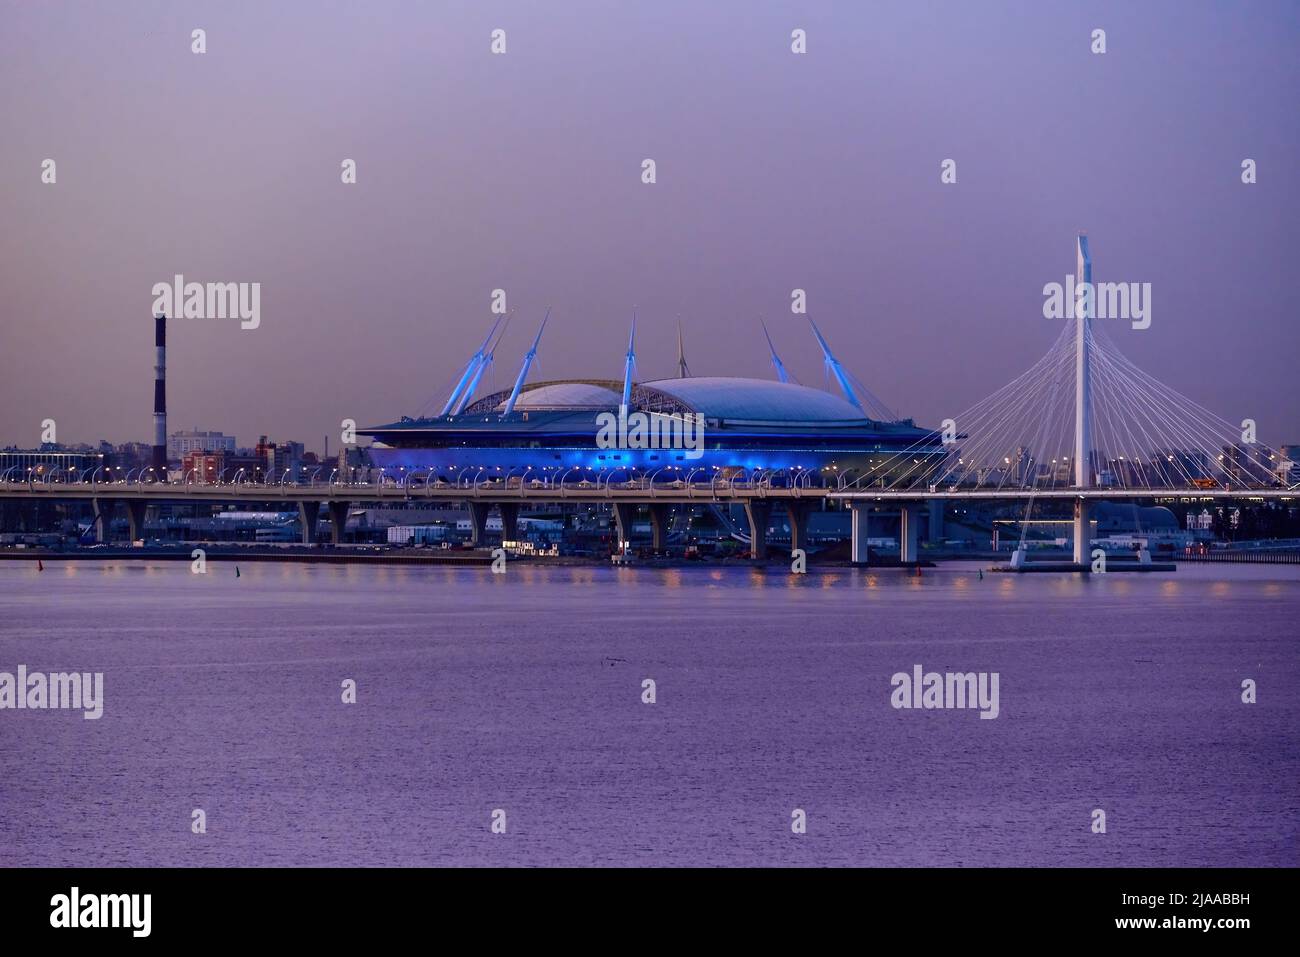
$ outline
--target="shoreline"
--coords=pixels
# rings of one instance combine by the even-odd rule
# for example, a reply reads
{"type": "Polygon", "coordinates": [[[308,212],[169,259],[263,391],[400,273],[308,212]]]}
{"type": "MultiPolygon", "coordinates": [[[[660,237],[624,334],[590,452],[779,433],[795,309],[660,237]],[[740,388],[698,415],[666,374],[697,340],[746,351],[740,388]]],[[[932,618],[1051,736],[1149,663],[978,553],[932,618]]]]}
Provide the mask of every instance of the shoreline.
{"type": "MultiPolygon", "coordinates": [[[[295,562],[313,564],[492,566],[492,549],[391,549],[380,546],[328,547],[222,548],[193,543],[183,548],[76,548],[72,549],[0,548],[0,562],[193,561],[192,550],[203,548],[206,560],[221,562],[295,562]]],[[[922,571],[929,569],[941,570],[947,564],[966,566],[978,564],[987,572],[1007,574],[1087,571],[1073,565],[1068,555],[1040,557],[1035,568],[1009,569],[1005,552],[935,553],[906,564],[893,557],[880,557],[868,563],[854,563],[843,558],[809,559],[808,570],[856,569],[922,571]]],[[[627,563],[613,563],[610,557],[513,555],[509,563],[545,567],[702,568],[787,568],[790,562],[782,556],[758,560],[734,557],[689,559],[681,556],[635,558],[627,563]]],[[[1289,555],[1283,558],[1265,553],[1259,555],[1201,556],[1166,558],[1144,567],[1126,561],[1113,566],[1112,571],[1176,571],[1181,564],[1300,564],[1300,559],[1289,555]]]]}
{"type": "MultiPolygon", "coordinates": [[[[207,561],[286,562],[337,564],[375,564],[492,566],[492,549],[458,550],[368,549],[364,547],[337,549],[298,547],[264,549],[245,549],[216,548],[195,543],[184,548],[108,548],[59,550],[43,549],[0,549],[0,561],[36,561],[49,562],[72,561],[192,561],[192,550],[202,547],[207,561]]],[[[692,559],[677,556],[639,558],[623,565],[615,565],[609,557],[515,555],[509,559],[511,564],[524,563],[533,566],[567,567],[684,568],[789,568],[787,559],[712,558],[692,559]]],[[[905,564],[895,559],[883,558],[866,565],[843,560],[809,561],[809,569],[848,569],[857,568],[914,570],[936,568],[935,562],[928,558],[905,564]]],[[[942,559],[946,561],[997,561],[991,554],[942,559]]]]}

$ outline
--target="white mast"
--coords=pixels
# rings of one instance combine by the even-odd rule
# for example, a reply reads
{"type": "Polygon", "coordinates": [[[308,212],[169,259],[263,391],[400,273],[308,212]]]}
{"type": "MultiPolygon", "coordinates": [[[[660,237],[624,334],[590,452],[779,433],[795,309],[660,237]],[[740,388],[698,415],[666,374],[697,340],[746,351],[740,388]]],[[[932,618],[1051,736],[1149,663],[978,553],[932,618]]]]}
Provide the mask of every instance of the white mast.
{"type": "Polygon", "coordinates": [[[471,358],[464,369],[461,377],[440,413],[440,417],[450,415],[455,408],[463,390],[485,359],[487,350],[492,338],[501,322],[501,318],[497,318],[482,346],[471,358]]]}
{"type": "Polygon", "coordinates": [[[549,317],[550,308],[548,308],[532,346],[525,356],[519,373],[502,415],[509,415],[513,410],[517,399],[524,384],[531,365],[536,355],[539,343],[549,317]]]}
{"type": "Polygon", "coordinates": [[[789,382],[789,376],[780,358],[775,349],[764,321],[760,320],[766,338],[768,343],[772,361],[780,382],[785,383],[789,382]]]}
{"type": "Polygon", "coordinates": [[[621,404],[622,408],[627,408],[630,404],[632,385],[632,379],[635,362],[634,343],[636,327],[636,315],[634,311],[628,348],[625,360],[625,373],[621,404]]]}
{"type": "Polygon", "coordinates": [[[485,355],[480,354],[480,359],[471,379],[454,411],[456,415],[461,414],[470,403],[484,373],[494,360],[494,354],[504,335],[511,317],[507,316],[496,341],[485,355]]]}
{"type": "Polygon", "coordinates": [[[1090,438],[1091,423],[1090,406],[1090,359],[1088,342],[1090,321],[1095,315],[1095,295],[1092,285],[1092,267],[1086,234],[1079,234],[1077,244],[1076,281],[1082,285],[1082,293],[1077,293],[1076,320],[1076,384],[1075,483],[1078,488],[1091,487],[1090,438]]]}
{"type": "Polygon", "coordinates": [[[823,352],[826,364],[836,379],[847,400],[865,415],[865,411],[843,368],[830,350],[829,346],[810,316],[809,321],[819,344],[823,352]]]}

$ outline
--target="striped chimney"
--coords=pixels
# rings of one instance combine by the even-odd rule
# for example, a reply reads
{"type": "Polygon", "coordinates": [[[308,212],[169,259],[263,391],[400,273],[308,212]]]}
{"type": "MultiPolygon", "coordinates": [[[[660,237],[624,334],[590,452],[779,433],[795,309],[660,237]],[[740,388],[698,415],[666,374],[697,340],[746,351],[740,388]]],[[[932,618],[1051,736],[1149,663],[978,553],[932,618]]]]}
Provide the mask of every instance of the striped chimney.
{"type": "Polygon", "coordinates": [[[151,464],[161,478],[165,478],[167,463],[166,408],[165,371],[165,315],[159,314],[155,317],[155,345],[156,349],[154,399],[154,435],[151,464]]]}

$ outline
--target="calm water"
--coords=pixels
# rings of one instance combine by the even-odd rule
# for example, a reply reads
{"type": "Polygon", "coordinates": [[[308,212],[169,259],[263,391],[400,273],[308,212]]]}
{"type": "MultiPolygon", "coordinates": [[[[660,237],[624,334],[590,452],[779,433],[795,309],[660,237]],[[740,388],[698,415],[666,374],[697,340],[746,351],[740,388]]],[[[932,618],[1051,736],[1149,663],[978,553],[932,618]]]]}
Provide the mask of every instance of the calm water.
{"type": "Polygon", "coordinates": [[[0,711],[0,863],[7,865],[423,864],[1296,865],[1300,798],[1300,658],[1297,654],[1300,567],[1186,566],[1175,574],[1081,577],[978,575],[960,564],[924,575],[840,570],[797,578],[774,570],[511,569],[502,577],[477,569],[243,564],[210,564],[207,576],[191,575],[187,564],[0,563],[0,671],[104,671],[106,705],[100,721],[61,711],[0,711]],[[891,675],[921,663],[926,670],[999,672],[1001,717],[980,721],[976,711],[897,711],[889,705],[891,675]],[[1258,681],[1259,704],[1239,703],[1244,677],[1258,681]],[[358,704],[340,703],[342,679],[357,680],[358,704]],[[190,833],[191,809],[206,810],[208,834],[190,833]],[[1106,810],[1108,834],[1089,833],[1093,808],[1106,810]],[[808,833],[791,834],[791,809],[807,811],[808,833]],[[492,809],[506,810],[507,834],[489,833],[492,809]],[[657,704],[641,703],[643,678],[657,682],[657,704]]]}

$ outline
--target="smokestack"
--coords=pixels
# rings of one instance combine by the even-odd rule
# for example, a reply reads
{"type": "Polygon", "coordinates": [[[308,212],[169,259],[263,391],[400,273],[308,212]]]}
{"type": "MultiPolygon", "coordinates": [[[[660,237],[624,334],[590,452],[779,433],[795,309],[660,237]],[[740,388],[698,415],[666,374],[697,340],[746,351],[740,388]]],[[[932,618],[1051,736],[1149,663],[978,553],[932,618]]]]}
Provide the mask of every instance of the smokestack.
{"type": "Polygon", "coordinates": [[[151,463],[158,477],[166,479],[167,455],[165,369],[165,315],[160,314],[155,316],[155,344],[156,348],[154,402],[154,438],[151,463]]]}

